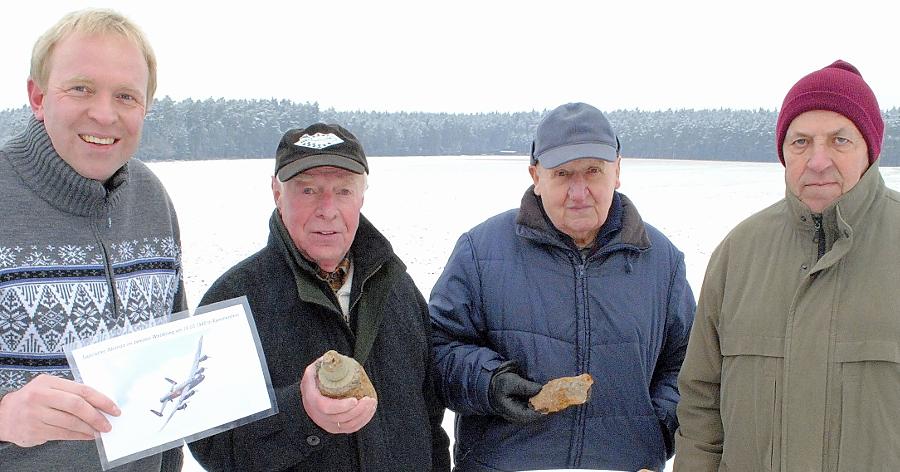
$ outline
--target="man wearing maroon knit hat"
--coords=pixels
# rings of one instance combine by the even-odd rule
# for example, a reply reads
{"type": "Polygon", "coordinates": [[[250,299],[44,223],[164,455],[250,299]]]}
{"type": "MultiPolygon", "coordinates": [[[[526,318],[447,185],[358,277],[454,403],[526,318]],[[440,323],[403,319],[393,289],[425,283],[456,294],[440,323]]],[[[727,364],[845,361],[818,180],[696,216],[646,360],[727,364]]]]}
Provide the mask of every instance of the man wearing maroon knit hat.
{"type": "Polygon", "coordinates": [[[675,471],[851,471],[900,470],[900,302],[900,194],[886,187],[877,166],[885,128],[875,95],[854,66],[841,60],[801,78],[787,93],[779,114],[776,131],[777,152],[785,168],[786,198],[740,223],[717,248],[710,260],[679,381],[681,400],[677,410],[680,427],[676,435],[675,471]]]}

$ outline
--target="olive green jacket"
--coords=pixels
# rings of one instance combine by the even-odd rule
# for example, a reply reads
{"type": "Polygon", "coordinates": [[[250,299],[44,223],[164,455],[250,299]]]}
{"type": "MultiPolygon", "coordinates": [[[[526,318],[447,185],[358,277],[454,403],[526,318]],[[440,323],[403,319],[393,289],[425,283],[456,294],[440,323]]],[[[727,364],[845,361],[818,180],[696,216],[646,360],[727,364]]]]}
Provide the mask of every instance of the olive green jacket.
{"type": "Polygon", "coordinates": [[[716,249],[709,262],[679,384],[682,399],[677,409],[680,427],[676,437],[675,471],[867,471],[900,470],[900,208],[900,194],[887,188],[875,163],[855,186],[822,213],[822,232],[817,232],[811,211],[789,192],[785,199],[741,222],[716,249]],[[820,259],[817,234],[825,236],[824,254],[820,259]]]}

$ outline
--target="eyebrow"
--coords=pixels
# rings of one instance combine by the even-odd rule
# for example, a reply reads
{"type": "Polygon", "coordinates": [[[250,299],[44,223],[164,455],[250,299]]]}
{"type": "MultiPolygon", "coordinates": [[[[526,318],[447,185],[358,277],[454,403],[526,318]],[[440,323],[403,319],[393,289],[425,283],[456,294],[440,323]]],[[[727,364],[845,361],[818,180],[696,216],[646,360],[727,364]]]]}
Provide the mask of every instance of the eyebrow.
{"type": "Polygon", "coordinates": [[[66,79],[62,81],[63,84],[68,85],[73,83],[86,84],[92,84],[95,82],[86,76],[81,75],[77,75],[66,79]]]}
{"type": "MultiPolygon", "coordinates": [[[[836,129],[834,129],[825,133],[827,136],[844,135],[853,134],[852,128],[843,126],[836,129]]],[[[801,129],[799,130],[795,130],[788,133],[787,132],[787,136],[812,136],[816,133],[809,132],[801,129]]],[[[861,134],[858,132],[854,134],[861,134]]]]}

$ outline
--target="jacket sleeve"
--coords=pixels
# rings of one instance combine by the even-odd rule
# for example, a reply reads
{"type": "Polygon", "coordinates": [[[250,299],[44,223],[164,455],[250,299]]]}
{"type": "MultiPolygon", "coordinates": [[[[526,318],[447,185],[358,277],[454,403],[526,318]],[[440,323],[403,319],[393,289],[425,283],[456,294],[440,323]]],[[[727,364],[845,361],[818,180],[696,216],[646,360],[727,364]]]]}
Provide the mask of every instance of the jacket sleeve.
{"type": "MultiPolygon", "coordinates": [[[[433,376],[426,375],[423,387],[423,395],[425,399],[428,413],[431,434],[432,448],[431,456],[432,460],[432,472],[449,472],[451,465],[449,447],[449,438],[442,425],[445,409],[443,403],[436,393],[437,387],[433,376]]],[[[431,330],[429,320],[428,307],[420,292],[416,289],[417,302],[421,312],[426,334],[430,338],[431,330]]],[[[433,352],[428,353],[429,362],[425,365],[432,365],[433,352]]]]}
{"type": "Polygon", "coordinates": [[[718,471],[721,458],[724,434],[720,410],[720,389],[722,358],[717,325],[722,304],[726,277],[722,246],[711,256],[700,295],[695,322],[692,328],[685,359],[678,382],[681,398],[678,409],[679,428],[675,438],[676,453],[674,466],[676,471],[718,471]]]}
{"type": "Polygon", "coordinates": [[[683,255],[679,251],[673,273],[670,278],[665,325],[665,336],[661,352],[654,370],[650,388],[651,399],[661,424],[668,458],[674,453],[674,436],[678,426],[676,409],[679,399],[677,380],[684,360],[696,308],[694,297],[686,278],[686,273],[683,255]]]}
{"type": "Polygon", "coordinates": [[[487,331],[481,303],[480,278],[478,263],[470,237],[467,232],[460,237],[442,273],[432,289],[429,305],[432,329],[435,383],[438,387],[438,392],[449,408],[461,414],[474,414],[487,415],[492,413],[488,397],[489,383],[494,370],[504,361],[498,353],[488,347],[487,331]]]}
{"type": "MultiPolygon", "coordinates": [[[[193,457],[208,471],[287,470],[307,460],[315,451],[328,447],[336,441],[347,441],[346,435],[332,435],[318,427],[306,414],[302,404],[298,379],[295,383],[274,388],[275,398],[278,409],[276,414],[249,423],[193,442],[188,445],[193,457]]],[[[201,306],[236,297],[247,291],[217,281],[201,300],[201,306]]]]}

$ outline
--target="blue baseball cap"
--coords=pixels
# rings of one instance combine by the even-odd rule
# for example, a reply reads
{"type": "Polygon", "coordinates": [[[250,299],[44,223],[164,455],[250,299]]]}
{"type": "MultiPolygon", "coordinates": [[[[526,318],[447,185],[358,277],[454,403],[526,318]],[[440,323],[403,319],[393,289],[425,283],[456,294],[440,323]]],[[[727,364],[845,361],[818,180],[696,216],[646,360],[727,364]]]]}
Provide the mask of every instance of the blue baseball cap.
{"type": "Polygon", "coordinates": [[[544,168],[554,168],[573,160],[585,158],[596,158],[615,163],[619,153],[619,141],[606,117],[596,107],[583,103],[568,103],[558,107],[545,116],[537,127],[531,153],[531,164],[536,166],[539,162],[544,168]]]}

